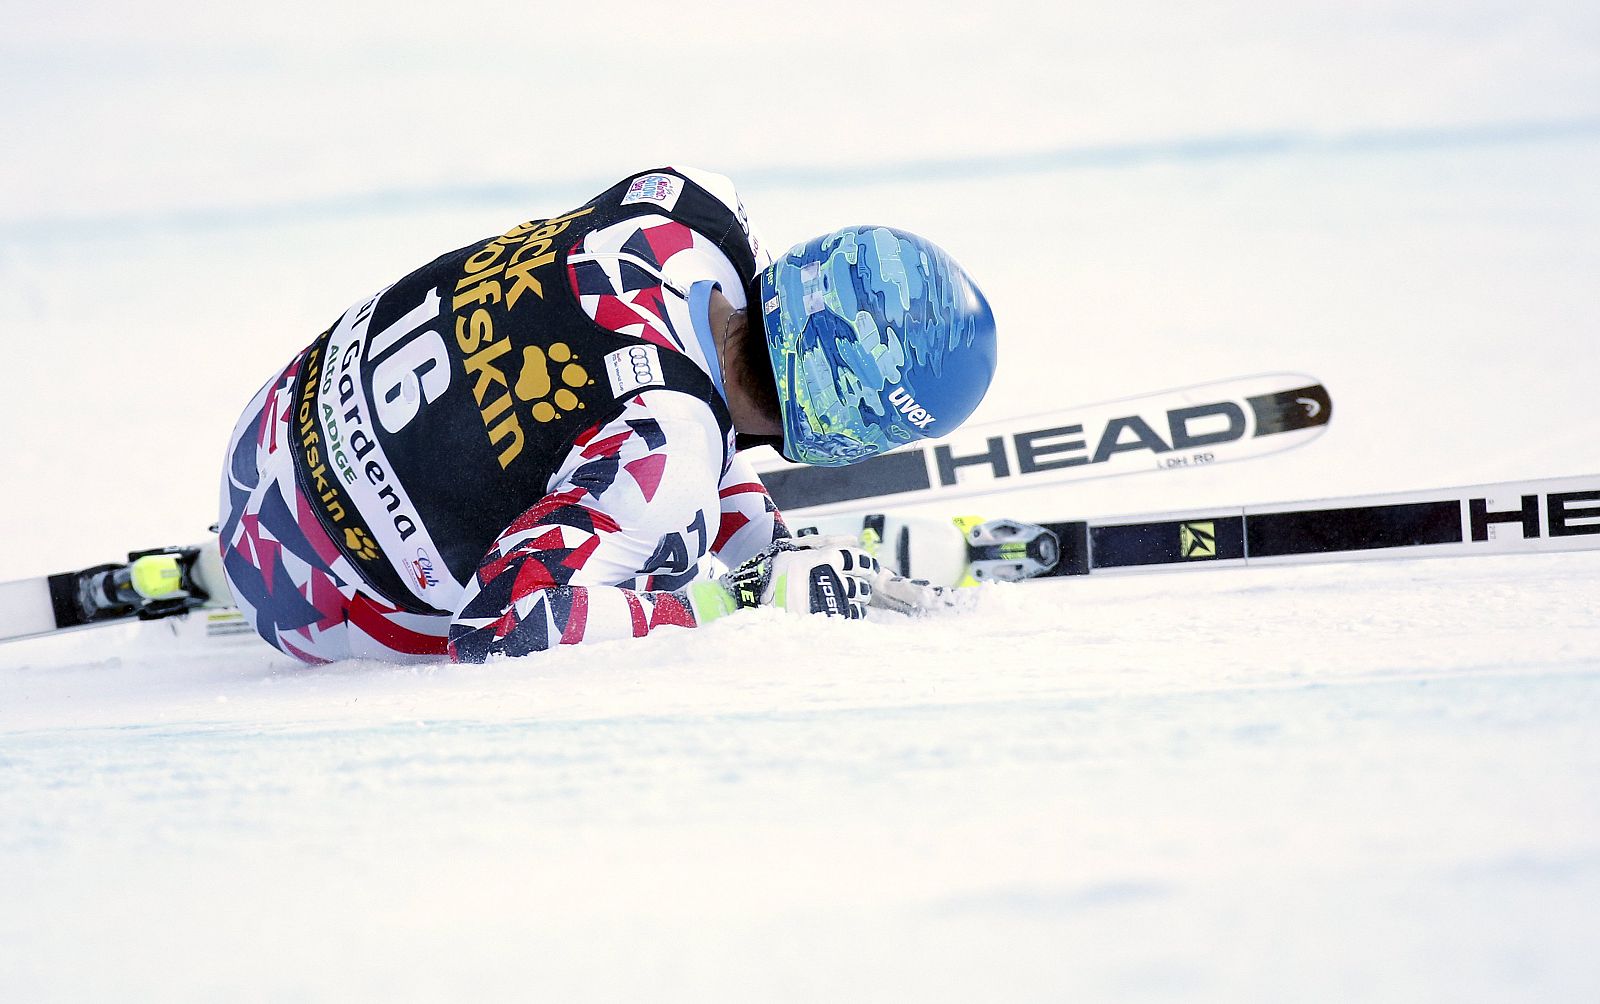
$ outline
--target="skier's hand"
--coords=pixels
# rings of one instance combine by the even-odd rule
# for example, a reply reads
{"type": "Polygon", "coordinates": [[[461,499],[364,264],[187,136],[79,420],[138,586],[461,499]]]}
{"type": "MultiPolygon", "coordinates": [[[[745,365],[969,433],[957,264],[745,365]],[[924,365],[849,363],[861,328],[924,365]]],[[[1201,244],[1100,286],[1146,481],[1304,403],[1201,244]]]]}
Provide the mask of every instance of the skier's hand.
{"type": "Polygon", "coordinates": [[[873,582],[870,603],[872,607],[909,615],[935,614],[955,610],[960,606],[955,589],[932,584],[926,579],[912,579],[897,575],[881,568],[873,582]]]}
{"type": "Polygon", "coordinates": [[[774,606],[796,613],[814,613],[853,619],[862,618],[873,594],[874,579],[880,574],[879,563],[850,537],[813,537],[781,539],[717,580],[736,608],[755,606],[774,606]]]}

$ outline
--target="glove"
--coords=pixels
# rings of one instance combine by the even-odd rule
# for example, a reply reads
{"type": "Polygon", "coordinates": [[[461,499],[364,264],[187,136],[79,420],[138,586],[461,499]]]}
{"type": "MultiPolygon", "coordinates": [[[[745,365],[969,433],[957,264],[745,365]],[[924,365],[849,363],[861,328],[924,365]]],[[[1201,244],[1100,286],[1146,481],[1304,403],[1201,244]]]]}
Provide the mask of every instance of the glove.
{"type": "Polygon", "coordinates": [[[812,613],[856,619],[863,618],[881,568],[876,559],[860,548],[852,537],[812,537],[781,539],[716,580],[692,584],[687,591],[699,624],[739,609],[755,606],[774,606],[796,613],[812,613]]]}
{"type": "Polygon", "coordinates": [[[873,581],[869,604],[873,607],[907,615],[933,614],[954,610],[962,606],[954,589],[931,584],[926,579],[909,579],[882,568],[873,581]]]}

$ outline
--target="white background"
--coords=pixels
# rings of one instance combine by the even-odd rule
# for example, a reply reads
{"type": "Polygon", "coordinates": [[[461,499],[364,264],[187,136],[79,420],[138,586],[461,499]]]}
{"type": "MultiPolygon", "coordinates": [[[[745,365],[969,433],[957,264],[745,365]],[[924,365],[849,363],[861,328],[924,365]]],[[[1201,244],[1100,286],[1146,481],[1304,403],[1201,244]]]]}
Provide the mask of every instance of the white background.
{"type": "MultiPolygon", "coordinates": [[[[0,990],[7,999],[599,998],[860,999],[1593,999],[1600,979],[1586,946],[1600,896],[1600,561],[1557,556],[1094,581],[998,590],[956,623],[811,624],[768,617],[482,669],[297,671],[262,654],[138,656],[118,631],[0,651],[0,990]]],[[[1580,3],[871,4],[273,5],[248,13],[201,3],[6,4],[0,49],[0,401],[0,534],[10,578],[105,560],[132,548],[197,539],[216,517],[216,478],[228,430],[255,389],[346,306],[441,251],[576,204],[632,169],[681,162],[733,175],[757,224],[778,248],[846,223],[888,222],[938,239],[982,281],[1002,326],[1001,366],[981,419],[1249,373],[1303,371],[1327,383],[1336,405],[1332,428],[1311,446],[1268,460],[994,499],[995,515],[1056,517],[1323,496],[1593,472],[1600,415],[1600,15],[1580,3]]]]}

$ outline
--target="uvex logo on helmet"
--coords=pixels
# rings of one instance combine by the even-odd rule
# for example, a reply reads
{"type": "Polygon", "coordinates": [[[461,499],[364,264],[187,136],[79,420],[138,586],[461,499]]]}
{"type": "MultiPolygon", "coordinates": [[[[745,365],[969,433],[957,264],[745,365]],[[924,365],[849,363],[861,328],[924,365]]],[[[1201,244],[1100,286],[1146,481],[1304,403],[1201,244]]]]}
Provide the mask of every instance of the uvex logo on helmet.
{"type": "Polygon", "coordinates": [[[926,429],[928,425],[935,421],[935,416],[919,405],[913,396],[905,388],[897,386],[889,393],[889,400],[906,419],[918,429],[926,429]]]}

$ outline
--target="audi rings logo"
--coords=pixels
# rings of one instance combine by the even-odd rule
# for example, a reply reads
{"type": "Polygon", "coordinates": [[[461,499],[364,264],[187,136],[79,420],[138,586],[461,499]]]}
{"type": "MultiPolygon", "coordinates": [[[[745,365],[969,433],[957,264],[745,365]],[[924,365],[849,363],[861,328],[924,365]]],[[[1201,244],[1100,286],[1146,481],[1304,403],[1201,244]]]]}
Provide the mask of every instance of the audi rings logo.
{"type": "Polygon", "coordinates": [[[642,383],[654,381],[654,372],[650,356],[641,345],[627,350],[627,358],[632,368],[634,378],[642,383]]]}
{"type": "Polygon", "coordinates": [[[605,356],[606,367],[613,393],[619,396],[630,393],[645,387],[662,385],[660,360],[658,347],[653,345],[636,345],[614,351],[605,356]]]}

